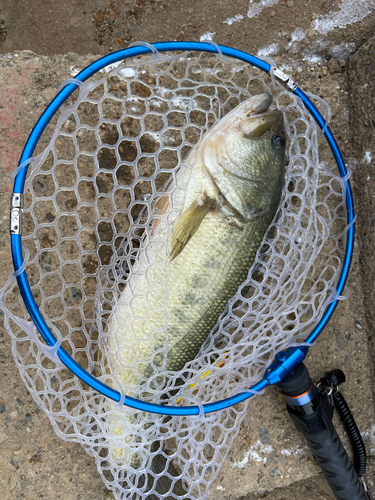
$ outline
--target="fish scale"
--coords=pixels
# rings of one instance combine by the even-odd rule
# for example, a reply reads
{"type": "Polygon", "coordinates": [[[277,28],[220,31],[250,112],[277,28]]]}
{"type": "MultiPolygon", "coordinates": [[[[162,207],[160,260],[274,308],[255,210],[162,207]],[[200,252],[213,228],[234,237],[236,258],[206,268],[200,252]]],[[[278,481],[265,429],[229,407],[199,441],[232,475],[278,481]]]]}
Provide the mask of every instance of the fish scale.
{"type": "Polygon", "coordinates": [[[202,344],[215,325],[219,316],[225,309],[227,302],[235,293],[240,285],[246,278],[257,251],[262,241],[265,230],[271,222],[274,214],[270,212],[262,218],[256,218],[247,224],[234,226],[231,216],[224,219],[207,218],[203,221],[197,232],[181,254],[172,262],[170,270],[169,291],[171,297],[168,301],[168,352],[166,368],[173,371],[181,370],[186,363],[195,358],[202,344]],[[192,273],[185,274],[188,268],[194,269],[192,273]],[[214,266],[210,265],[214,258],[214,266]]]}

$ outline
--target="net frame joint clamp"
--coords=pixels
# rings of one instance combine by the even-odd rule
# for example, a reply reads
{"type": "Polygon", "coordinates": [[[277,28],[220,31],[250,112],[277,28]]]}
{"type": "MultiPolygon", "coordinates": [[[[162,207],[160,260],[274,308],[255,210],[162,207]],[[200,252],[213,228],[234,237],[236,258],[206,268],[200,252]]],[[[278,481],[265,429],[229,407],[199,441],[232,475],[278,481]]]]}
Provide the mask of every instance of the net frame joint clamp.
{"type": "Polygon", "coordinates": [[[280,83],[289,90],[293,92],[294,92],[298,85],[297,84],[291,77],[276,67],[272,67],[271,69],[273,74],[278,81],[280,83]]]}
{"type": "Polygon", "coordinates": [[[308,346],[301,347],[291,347],[283,351],[278,352],[275,357],[275,361],[268,367],[263,378],[267,379],[270,385],[274,385],[279,383],[283,381],[289,374],[292,371],[304,360],[307,354],[308,350],[308,346]]]}
{"type": "Polygon", "coordinates": [[[22,232],[22,218],[23,198],[23,194],[19,193],[12,193],[11,203],[10,218],[10,234],[16,234],[20,235],[22,232]]]}

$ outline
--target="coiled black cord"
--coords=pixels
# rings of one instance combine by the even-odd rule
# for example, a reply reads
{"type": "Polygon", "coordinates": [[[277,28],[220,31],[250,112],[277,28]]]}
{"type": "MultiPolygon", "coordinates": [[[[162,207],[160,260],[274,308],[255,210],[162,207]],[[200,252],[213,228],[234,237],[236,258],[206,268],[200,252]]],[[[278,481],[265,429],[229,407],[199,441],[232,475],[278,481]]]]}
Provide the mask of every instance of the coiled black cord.
{"type": "Polygon", "coordinates": [[[343,395],[338,391],[333,391],[333,401],[342,421],[352,444],[354,456],[354,467],[359,479],[365,474],[366,468],[366,451],[364,443],[359,430],[343,395]]]}

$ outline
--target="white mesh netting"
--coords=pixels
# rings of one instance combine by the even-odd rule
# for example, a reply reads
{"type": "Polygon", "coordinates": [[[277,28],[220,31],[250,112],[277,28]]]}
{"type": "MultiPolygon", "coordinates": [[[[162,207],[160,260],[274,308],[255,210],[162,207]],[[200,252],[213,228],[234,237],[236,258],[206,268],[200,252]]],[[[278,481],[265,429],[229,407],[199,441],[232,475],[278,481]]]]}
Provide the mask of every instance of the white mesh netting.
{"type": "MultiPolygon", "coordinates": [[[[137,291],[129,288],[139,254],[148,255],[143,293],[150,307],[143,317],[133,310],[134,331],[148,332],[129,343],[133,359],[128,371],[134,375],[124,392],[157,403],[199,405],[230,397],[260,380],[276,352],[304,340],[335,296],[335,286],[344,253],[346,217],[343,181],[326,164],[331,160],[314,121],[297,98],[271,80],[269,76],[244,63],[217,55],[193,52],[149,55],[128,60],[94,81],[83,84],[53,123],[54,130],[46,149],[31,163],[26,183],[23,219],[23,246],[29,250],[27,274],[34,297],[45,320],[70,355],[90,373],[118,389],[119,385],[113,375],[113,356],[109,355],[108,339],[117,300],[128,284],[130,307],[136,308],[137,291]],[[246,98],[265,91],[273,95],[276,106],[283,111],[288,142],[285,181],[280,207],[246,280],[231,300],[196,357],[178,373],[167,372],[163,363],[167,353],[168,333],[165,303],[152,305],[156,272],[158,290],[165,298],[169,264],[167,246],[172,224],[180,213],[190,169],[183,163],[190,151],[213,124],[246,98]],[[158,242],[158,259],[144,247],[152,232],[153,249],[158,242]],[[163,326],[155,333],[150,318],[156,312],[163,326]],[[152,367],[151,375],[142,380],[139,374],[144,363],[152,367]],[[170,198],[164,212],[157,207],[161,197],[170,198]],[[158,231],[152,231],[157,219],[158,231]]],[[[206,416],[188,417],[166,417],[125,409],[90,389],[54,358],[54,353],[44,348],[26,310],[14,280],[9,280],[1,298],[6,327],[12,338],[13,354],[24,382],[38,405],[45,411],[60,438],[79,442],[96,461],[101,477],[117,499],[174,498],[204,499],[232,444],[247,409],[248,402],[206,416]],[[155,456],[163,459],[157,467],[153,460],[155,456]],[[158,477],[168,478],[161,486],[158,477]]],[[[316,100],[326,114],[325,102],[316,100]]]]}

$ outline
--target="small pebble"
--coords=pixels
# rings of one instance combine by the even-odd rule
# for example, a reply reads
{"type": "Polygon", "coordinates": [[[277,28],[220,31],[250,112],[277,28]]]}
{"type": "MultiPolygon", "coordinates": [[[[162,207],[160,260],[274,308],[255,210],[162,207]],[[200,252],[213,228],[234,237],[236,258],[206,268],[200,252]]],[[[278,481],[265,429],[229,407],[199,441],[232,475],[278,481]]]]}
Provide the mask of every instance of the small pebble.
{"type": "Polygon", "coordinates": [[[48,101],[52,100],[55,96],[56,92],[56,90],[52,88],[46,88],[41,94],[44,99],[48,101]]]}
{"type": "Polygon", "coordinates": [[[275,477],[277,475],[278,469],[277,467],[273,469],[270,474],[271,477],[275,477]]]}
{"type": "Polygon", "coordinates": [[[327,66],[330,73],[334,73],[340,71],[340,68],[337,62],[334,58],[331,58],[329,61],[327,66]]]}
{"type": "Polygon", "coordinates": [[[363,330],[363,326],[357,321],[356,323],[355,321],[355,327],[359,330],[363,330]]]}
{"type": "Polygon", "coordinates": [[[263,445],[267,445],[269,443],[270,439],[269,430],[266,428],[261,428],[259,431],[258,436],[260,441],[263,445]]]}
{"type": "Polygon", "coordinates": [[[308,29],[306,33],[308,38],[311,39],[313,39],[314,38],[316,34],[314,30],[315,29],[308,29]]]}
{"type": "Polygon", "coordinates": [[[11,459],[10,462],[17,470],[19,469],[19,465],[18,461],[17,461],[13,459],[11,459]]]}

